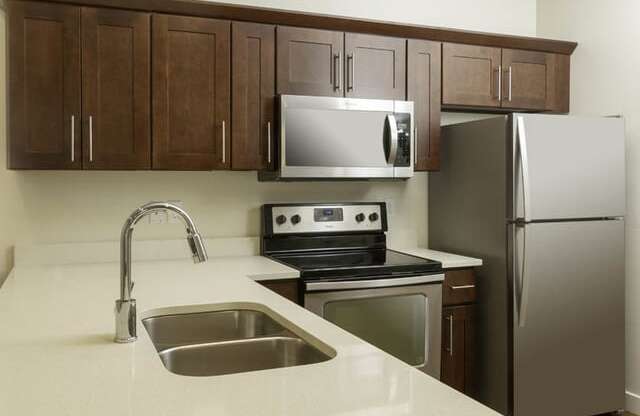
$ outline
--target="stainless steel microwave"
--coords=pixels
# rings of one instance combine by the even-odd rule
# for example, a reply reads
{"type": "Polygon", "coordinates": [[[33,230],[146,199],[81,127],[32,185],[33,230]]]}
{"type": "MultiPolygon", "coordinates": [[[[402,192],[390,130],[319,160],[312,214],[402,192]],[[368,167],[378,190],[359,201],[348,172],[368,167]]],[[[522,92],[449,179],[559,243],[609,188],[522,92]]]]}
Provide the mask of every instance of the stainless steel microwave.
{"type": "Polygon", "coordinates": [[[278,99],[279,119],[277,123],[276,170],[272,172],[261,172],[260,179],[265,180],[346,179],[372,179],[376,178],[405,179],[413,176],[414,145],[413,140],[413,102],[387,100],[281,95],[278,99]]]}

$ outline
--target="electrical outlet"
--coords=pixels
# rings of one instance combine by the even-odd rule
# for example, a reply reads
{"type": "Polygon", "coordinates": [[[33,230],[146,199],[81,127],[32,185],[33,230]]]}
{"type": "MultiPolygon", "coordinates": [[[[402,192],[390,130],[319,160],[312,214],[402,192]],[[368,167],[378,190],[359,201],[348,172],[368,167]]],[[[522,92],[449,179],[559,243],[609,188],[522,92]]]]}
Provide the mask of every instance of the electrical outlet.
{"type": "MultiPolygon", "coordinates": [[[[168,211],[168,223],[173,224],[177,224],[181,223],[181,220],[180,220],[178,215],[172,211],[168,211]]],[[[169,200],[168,202],[172,203],[175,205],[179,206],[180,208],[184,208],[184,204],[183,201],[179,200],[169,200]]]]}

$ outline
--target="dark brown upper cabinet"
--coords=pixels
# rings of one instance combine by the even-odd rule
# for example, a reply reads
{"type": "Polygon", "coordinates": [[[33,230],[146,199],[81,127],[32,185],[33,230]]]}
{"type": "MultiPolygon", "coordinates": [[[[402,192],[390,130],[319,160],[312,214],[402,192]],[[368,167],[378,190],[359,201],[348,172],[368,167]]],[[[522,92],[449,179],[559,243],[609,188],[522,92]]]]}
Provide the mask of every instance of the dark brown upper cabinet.
{"type": "Polygon", "coordinates": [[[443,48],[443,81],[442,102],[443,106],[488,107],[508,109],[561,112],[569,112],[569,56],[551,53],[510,49],[491,48],[479,46],[444,43],[443,48]]]}
{"type": "Polygon", "coordinates": [[[8,3],[9,72],[8,85],[9,128],[8,149],[8,167],[12,169],[80,169],[82,164],[80,127],[81,123],[80,11],[77,7],[31,2],[12,2],[8,3]]]}
{"type": "Polygon", "coordinates": [[[508,49],[502,49],[503,86],[502,107],[537,110],[544,109],[552,110],[555,102],[556,74],[556,55],[549,53],[508,49]]]}
{"type": "Polygon", "coordinates": [[[286,94],[391,99],[405,100],[406,94],[406,40],[399,38],[291,27],[279,26],[277,30],[277,94],[286,94]]]}
{"type": "Polygon", "coordinates": [[[275,26],[254,23],[232,22],[232,61],[231,66],[233,74],[232,81],[232,142],[231,149],[232,165],[233,170],[259,170],[272,168],[274,160],[273,135],[274,130],[275,82],[275,26]]]}
{"type": "Polygon", "coordinates": [[[407,51],[407,99],[414,102],[414,129],[413,136],[415,140],[414,171],[431,171],[438,170],[440,165],[439,153],[441,101],[441,44],[437,42],[418,40],[409,40],[407,51]]]}
{"type": "Polygon", "coordinates": [[[343,96],[344,90],[343,76],[344,48],[344,33],[340,32],[280,26],[277,29],[277,80],[276,84],[278,94],[314,95],[325,96],[343,96]]]}
{"type": "Polygon", "coordinates": [[[406,39],[370,35],[350,33],[345,33],[345,50],[346,64],[345,69],[346,97],[405,100],[406,94],[406,39]]]}
{"type": "Polygon", "coordinates": [[[148,169],[151,165],[150,124],[150,14],[108,9],[82,8],[82,72],[83,168],[88,169],[148,169]]]}
{"type": "Polygon", "coordinates": [[[208,170],[229,168],[230,162],[230,22],[212,19],[153,14],[152,42],[153,46],[152,61],[153,80],[152,91],[153,133],[153,168],[172,170],[208,170]]]}
{"type": "Polygon", "coordinates": [[[501,49],[497,48],[458,44],[444,43],[442,50],[443,57],[442,80],[442,103],[446,105],[499,107],[500,103],[500,85],[498,81],[500,76],[501,54],[501,49]]]}

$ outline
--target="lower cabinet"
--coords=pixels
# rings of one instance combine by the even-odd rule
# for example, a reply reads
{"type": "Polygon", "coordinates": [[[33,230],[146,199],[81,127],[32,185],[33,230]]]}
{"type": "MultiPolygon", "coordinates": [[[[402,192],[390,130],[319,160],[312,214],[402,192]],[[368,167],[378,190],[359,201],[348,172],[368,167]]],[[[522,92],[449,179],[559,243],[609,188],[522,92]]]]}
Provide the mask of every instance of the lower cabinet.
{"type": "Polygon", "coordinates": [[[268,280],[258,281],[261,285],[282,296],[297,304],[302,305],[302,298],[300,290],[300,280],[296,278],[294,279],[290,279],[268,280]]]}
{"type": "Polygon", "coordinates": [[[474,393],[474,339],[475,335],[474,314],[475,305],[465,305],[463,306],[447,307],[443,308],[442,337],[441,381],[450,386],[472,397],[474,393]]]}
{"type": "Polygon", "coordinates": [[[442,339],[441,364],[441,381],[446,384],[471,397],[475,397],[476,393],[475,350],[475,303],[476,298],[475,281],[475,276],[472,269],[458,269],[445,271],[445,280],[443,286],[442,339]]]}

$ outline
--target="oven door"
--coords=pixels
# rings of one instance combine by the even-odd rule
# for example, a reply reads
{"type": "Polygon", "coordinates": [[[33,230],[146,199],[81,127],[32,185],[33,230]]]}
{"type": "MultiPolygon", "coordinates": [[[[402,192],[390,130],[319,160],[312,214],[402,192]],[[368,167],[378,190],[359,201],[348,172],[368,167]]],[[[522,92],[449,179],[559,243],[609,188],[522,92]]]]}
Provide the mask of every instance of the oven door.
{"type": "Polygon", "coordinates": [[[442,282],[444,274],[397,278],[334,282],[307,282],[304,299],[305,308],[313,312],[375,346],[434,377],[440,379],[441,342],[442,282]]]}
{"type": "Polygon", "coordinates": [[[279,161],[280,179],[308,179],[312,178],[329,179],[372,178],[407,178],[413,175],[413,160],[412,131],[413,103],[402,101],[282,95],[280,99],[279,147],[280,155],[279,161]]]}

